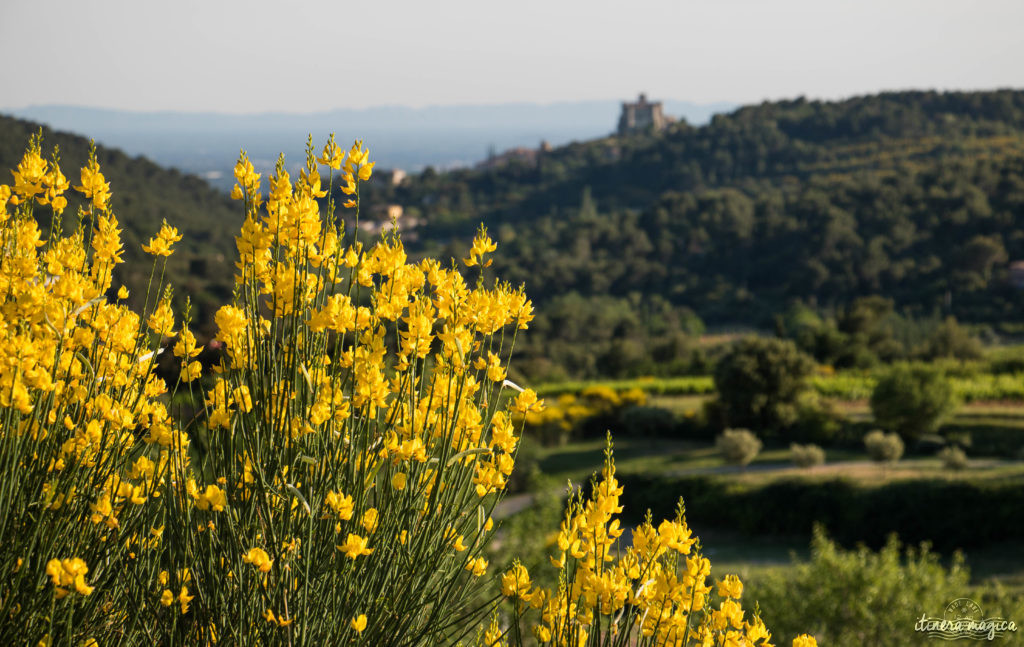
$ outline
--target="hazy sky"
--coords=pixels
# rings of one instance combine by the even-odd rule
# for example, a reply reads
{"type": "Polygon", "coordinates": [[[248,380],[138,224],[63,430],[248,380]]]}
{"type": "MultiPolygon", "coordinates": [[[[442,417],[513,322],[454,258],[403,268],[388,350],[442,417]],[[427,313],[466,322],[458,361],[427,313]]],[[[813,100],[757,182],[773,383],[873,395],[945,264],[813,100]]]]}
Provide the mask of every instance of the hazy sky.
{"type": "Polygon", "coordinates": [[[659,1],[651,0],[519,0],[305,1],[221,0],[0,0],[0,109],[57,103],[129,109],[246,112],[276,111],[303,112],[387,104],[412,106],[630,98],[643,89],[650,96],[704,102],[749,102],[800,95],[823,99],[905,88],[972,89],[1024,86],[1024,3],[1019,0],[924,1],[742,0],[659,1]]]}

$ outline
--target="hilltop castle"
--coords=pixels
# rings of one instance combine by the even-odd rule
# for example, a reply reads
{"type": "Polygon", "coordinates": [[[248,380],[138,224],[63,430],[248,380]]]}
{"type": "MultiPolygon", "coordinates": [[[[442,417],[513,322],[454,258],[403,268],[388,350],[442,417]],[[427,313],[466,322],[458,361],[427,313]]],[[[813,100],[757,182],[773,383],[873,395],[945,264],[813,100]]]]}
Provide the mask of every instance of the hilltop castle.
{"type": "Polygon", "coordinates": [[[664,115],[661,102],[648,102],[645,94],[641,93],[636,103],[623,102],[622,111],[618,125],[618,134],[623,135],[651,130],[661,130],[675,120],[664,115]]]}

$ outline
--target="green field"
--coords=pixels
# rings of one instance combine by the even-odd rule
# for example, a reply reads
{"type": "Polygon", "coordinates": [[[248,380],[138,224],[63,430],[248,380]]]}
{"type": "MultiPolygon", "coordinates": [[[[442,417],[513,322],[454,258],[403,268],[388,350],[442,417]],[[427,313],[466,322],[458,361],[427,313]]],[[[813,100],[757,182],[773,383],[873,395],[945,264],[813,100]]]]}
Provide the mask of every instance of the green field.
{"type": "MultiPolygon", "coordinates": [[[[1024,484],[1024,462],[1019,455],[979,455],[967,447],[970,462],[966,470],[949,470],[933,454],[914,452],[912,447],[898,463],[883,466],[869,460],[863,448],[850,443],[827,447],[825,465],[801,469],[790,462],[788,446],[768,444],[747,468],[727,465],[710,440],[627,437],[614,431],[615,460],[618,473],[666,476],[709,476],[752,487],[791,480],[827,482],[840,478],[868,487],[918,479],[936,482],[962,482],[987,485],[1024,484]]],[[[745,579],[775,573],[783,575],[794,572],[794,560],[806,560],[809,556],[810,535],[751,537],[740,533],[696,525],[694,529],[708,548],[708,555],[723,572],[735,572],[745,579]]],[[[939,431],[944,436],[970,437],[976,445],[991,446],[994,439],[1012,440],[1017,445],[1024,431],[1024,402],[1004,401],[1000,402],[969,402],[960,406],[939,431]]],[[[535,454],[539,469],[547,478],[548,487],[564,489],[567,480],[575,484],[585,483],[603,464],[605,442],[601,438],[572,441],[562,446],[538,448],[535,454]]],[[[1005,542],[974,548],[964,553],[973,585],[979,591],[992,589],[997,584],[1024,595],[1024,553],[1017,542],[1005,542]]],[[[679,419],[698,415],[711,394],[650,394],[646,405],[671,411],[679,419]]],[[[852,429],[872,429],[872,416],[867,400],[827,399],[833,409],[852,429]]],[[[953,557],[946,553],[942,559],[948,564],[953,557]]]]}

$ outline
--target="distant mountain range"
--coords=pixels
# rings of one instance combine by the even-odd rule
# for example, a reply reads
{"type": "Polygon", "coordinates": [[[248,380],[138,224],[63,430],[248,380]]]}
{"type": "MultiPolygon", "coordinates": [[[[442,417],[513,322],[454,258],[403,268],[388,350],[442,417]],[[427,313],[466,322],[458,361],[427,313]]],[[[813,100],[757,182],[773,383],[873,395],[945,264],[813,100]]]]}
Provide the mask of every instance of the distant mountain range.
{"type": "MultiPolygon", "coordinates": [[[[318,150],[332,131],[342,143],[357,138],[364,139],[381,166],[417,171],[429,166],[441,169],[469,166],[487,157],[488,152],[523,146],[536,147],[542,139],[556,146],[576,140],[586,140],[612,133],[616,126],[621,104],[614,101],[588,101],[545,104],[519,103],[473,106],[441,106],[418,108],[391,106],[301,114],[297,113],[234,114],[175,112],[137,112],[59,105],[49,105],[3,110],[6,114],[46,124],[52,128],[95,138],[97,142],[203,177],[221,189],[231,188],[231,170],[240,148],[245,148],[260,171],[272,169],[280,152],[284,152],[291,168],[303,163],[306,135],[311,134],[318,150]]],[[[726,103],[701,104],[671,100],[663,102],[665,113],[695,124],[704,124],[716,113],[731,111],[737,105],[726,103]]]]}

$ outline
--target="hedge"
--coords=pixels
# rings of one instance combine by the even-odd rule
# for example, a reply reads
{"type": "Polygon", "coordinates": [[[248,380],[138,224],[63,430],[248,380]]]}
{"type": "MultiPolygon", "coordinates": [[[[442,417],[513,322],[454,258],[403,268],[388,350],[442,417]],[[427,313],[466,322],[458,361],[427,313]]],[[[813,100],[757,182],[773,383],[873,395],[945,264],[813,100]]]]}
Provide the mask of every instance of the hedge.
{"type": "Polygon", "coordinates": [[[695,528],[730,528],[752,536],[773,535],[809,535],[815,522],[821,522],[832,537],[847,545],[859,542],[879,548],[892,532],[908,543],[927,541],[940,550],[977,547],[999,542],[1024,539],[1024,488],[1018,483],[975,483],[962,481],[918,480],[896,481],[880,486],[865,486],[849,480],[813,481],[789,479],[763,484],[745,484],[718,477],[656,477],[634,474],[620,474],[619,479],[625,490],[622,500],[626,515],[639,519],[648,508],[658,518],[672,515],[680,495],[684,498],[688,522],[695,528]]]}

